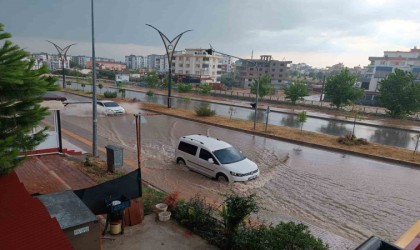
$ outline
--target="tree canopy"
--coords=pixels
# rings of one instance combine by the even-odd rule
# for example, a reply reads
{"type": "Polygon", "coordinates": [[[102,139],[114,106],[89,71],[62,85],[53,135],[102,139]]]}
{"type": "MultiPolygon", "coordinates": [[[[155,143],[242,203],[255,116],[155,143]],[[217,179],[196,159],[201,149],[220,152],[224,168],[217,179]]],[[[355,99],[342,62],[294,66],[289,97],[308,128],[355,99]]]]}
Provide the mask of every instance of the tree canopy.
{"type": "Polygon", "coordinates": [[[284,89],[284,92],[286,96],[286,99],[290,99],[292,103],[292,104],[296,104],[296,101],[299,100],[303,100],[304,97],[309,95],[308,86],[301,81],[297,80],[295,81],[293,81],[289,86],[284,89]]]}
{"type": "Polygon", "coordinates": [[[331,105],[336,107],[338,109],[343,106],[345,106],[355,102],[360,99],[364,96],[364,91],[356,86],[357,75],[352,74],[347,68],[343,70],[338,74],[334,75],[328,77],[326,82],[324,92],[326,100],[331,102],[331,105]]]}
{"type": "Polygon", "coordinates": [[[379,82],[379,93],[378,97],[381,105],[387,109],[387,112],[390,116],[402,118],[414,113],[420,111],[420,84],[415,82],[415,77],[412,73],[404,71],[399,69],[395,69],[395,72],[391,73],[384,79],[379,82]]]}
{"type": "Polygon", "coordinates": [[[236,87],[239,85],[239,82],[235,77],[234,73],[230,72],[229,73],[223,74],[221,77],[221,83],[222,83],[229,88],[236,87]]]}
{"type": "Polygon", "coordinates": [[[147,84],[148,87],[156,87],[157,85],[160,81],[160,80],[157,74],[153,72],[149,73],[148,74],[145,78],[145,80],[147,84]]]}
{"type": "Polygon", "coordinates": [[[268,95],[273,93],[274,87],[272,83],[271,82],[271,78],[267,75],[263,75],[256,79],[255,79],[251,85],[251,93],[253,94],[257,94],[257,87],[259,82],[259,89],[258,93],[260,99],[261,98],[268,95]]]}
{"type": "Polygon", "coordinates": [[[48,71],[47,67],[45,66],[37,70],[31,70],[34,64],[34,60],[28,60],[29,54],[7,39],[12,36],[8,33],[3,32],[3,26],[0,22],[0,41],[5,41],[0,48],[0,175],[6,174],[13,170],[19,163],[23,159],[18,157],[21,151],[30,150],[36,147],[46,136],[45,129],[31,135],[31,130],[48,114],[48,110],[40,106],[43,94],[50,90],[54,90],[59,87],[55,84],[56,78],[44,76],[48,71]]]}

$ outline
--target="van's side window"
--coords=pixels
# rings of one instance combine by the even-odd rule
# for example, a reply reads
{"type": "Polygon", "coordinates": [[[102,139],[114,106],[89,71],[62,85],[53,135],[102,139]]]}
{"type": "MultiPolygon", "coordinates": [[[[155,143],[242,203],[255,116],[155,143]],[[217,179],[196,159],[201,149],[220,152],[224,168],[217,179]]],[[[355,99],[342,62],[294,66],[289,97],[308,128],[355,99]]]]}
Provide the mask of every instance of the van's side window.
{"type": "Polygon", "coordinates": [[[178,149],[182,151],[192,155],[196,155],[196,154],[198,147],[194,145],[189,144],[181,141],[178,147],[178,149]]]}
{"type": "Polygon", "coordinates": [[[199,158],[204,159],[202,160],[208,161],[209,158],[213,159],[213,161],[216,165],[217,163],[217,162],[213,156],[210,152],[204,149],[201,149],[199,154],[199,158]]]}

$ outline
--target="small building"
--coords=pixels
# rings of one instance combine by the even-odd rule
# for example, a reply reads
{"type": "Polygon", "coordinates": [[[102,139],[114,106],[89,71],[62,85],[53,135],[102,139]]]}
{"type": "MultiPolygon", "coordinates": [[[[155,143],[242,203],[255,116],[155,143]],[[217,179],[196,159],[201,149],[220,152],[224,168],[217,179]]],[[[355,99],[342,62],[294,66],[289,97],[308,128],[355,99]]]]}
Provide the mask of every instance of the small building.
{"type": "Polygon", "coordinates": [[[129,79],[130,75],[128,74],[116,74],[115,77],[115,81],[118,82],[128,83],[129,81],[129,79]]]}

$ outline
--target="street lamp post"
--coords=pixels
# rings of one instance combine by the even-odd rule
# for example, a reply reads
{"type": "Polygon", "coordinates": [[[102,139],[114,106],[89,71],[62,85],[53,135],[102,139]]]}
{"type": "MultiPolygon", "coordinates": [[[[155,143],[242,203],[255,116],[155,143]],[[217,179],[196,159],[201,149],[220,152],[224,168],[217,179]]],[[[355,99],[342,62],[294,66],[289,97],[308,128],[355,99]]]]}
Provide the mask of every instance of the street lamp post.
{"type": "Polygon", "coordinates": [[[50,41],[46,40],[48,42],[54,45],[59,55],[61,61],[62,67],[62,87],[65,88],[66,88],[65,82],[65,78],[64,63],[66,60],[67,53],[70,47],[76,44],[71,44],[64,48],[63,49],[56,44],[50,41]]]}
{"type": "Polygon", "coordinates": [[[169,66],[168,85],[168,108],[171,108],[171,92],[172,72],[172,61],[173,55],[175,51],[176,46],[179,40],[184,33],[191,31],[192,30],[188,30],[183,32],[178,35],[173,39],[171,41],[159,30],[153,26],[149,24],[145,25],[149,26],[157,31],[158,31],[165,46],[166,51],[168,59],[169,66]]]}
{"type": "Polygon", "coordinates": [[[91,13],[92,35],[92,123],[93,121],[92,128],[92,138],[93,136],[92,143],[92,152],[93,156],[98,156],[98,150],[97,129],[97,107],[96,86],[96,59],[95,50],[94,29],[94,4],[93,0],[91,0],[91,13]]]}

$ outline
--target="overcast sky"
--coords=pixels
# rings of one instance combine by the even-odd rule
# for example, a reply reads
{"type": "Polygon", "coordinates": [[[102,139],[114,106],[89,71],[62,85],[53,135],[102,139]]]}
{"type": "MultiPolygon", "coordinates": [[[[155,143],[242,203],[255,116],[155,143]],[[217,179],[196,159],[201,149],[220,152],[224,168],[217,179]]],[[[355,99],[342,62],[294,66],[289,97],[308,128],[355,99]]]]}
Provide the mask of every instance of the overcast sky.
{"type": "MultiPolygon", "coordinates": [[[[288,0],[99,0],[95,0],[95,28],[96,56],[108,57],[123,61],[125,55],[134,54],[138,55],[159,54],[165,53],[163,44],[157,32],[144,24],[148,23],[158,28],[171,39],[185,30],[191,29],[194,31],[185,34],[178,43],[177,50],[188,48],[209,48],[209,42],[218,51],[244,58],[250,58],[253,50],[254,58],[264,54],[273,55],[274,59],[280,60],[285,59],[296,63],[303,62],[316,67],[325,67],[341,62],[350,67],[368,65],[368,56],[382,56],[384,50],[408,50],[420,44],[420,4],[417,0],[288,0]]],[[[89,0],[0,0],[0,23],[5,24],[5,31],[12,33],[13,41],[30,52],[44,52],[55,53],[55,48],[44,40],[50,40],[63,47],[71,43],[78,43],[68,51],[70,55],[91,55],[91,9],[89,0]]]]}

